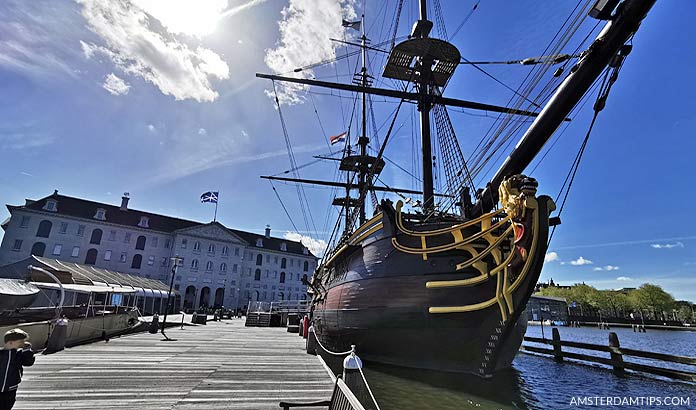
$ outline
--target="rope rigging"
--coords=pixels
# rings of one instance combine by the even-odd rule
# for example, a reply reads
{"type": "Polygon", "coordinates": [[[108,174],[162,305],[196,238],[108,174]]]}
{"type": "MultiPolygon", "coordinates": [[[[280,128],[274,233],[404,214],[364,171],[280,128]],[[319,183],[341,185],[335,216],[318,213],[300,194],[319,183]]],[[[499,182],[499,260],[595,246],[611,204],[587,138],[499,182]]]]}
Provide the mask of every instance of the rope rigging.
{"type": "MultiPolygon", "coordinates": [[[[285,121],[283,116],[282,111],[274,81],[272,81],[273,90],[281,124],[282,129],[291,166],[294,170],[293,173],[296,178],[300,178],[290,140],[285,121]]],[[[307,199],[304,189],[300,184],[296,184],[297,193],[300,206],[307,231],[316,233],[317,232],[309,207],[309,202],[307,199]],[[313,232],[310,228],[310,222],[313,229],[313,232]]]]}
{"type": "MultiPolygon", "coordinates": [[[[563,193],[563,198],[557,215],[559,218],[563,211],[588,142],[590,136],[599,114],[606,107],[606,101],[613,85],[618,78],[619,72],[623,66],[626,56],[631,53],[632,46],[627,44],[623,46],[619,53],[615,56],[613,60],[605,71],[599,91],[593,107],[593,116],[587,132],[573,162],[560,190],[556,198],[556,203],[563,193]]],[[[552,230],[547,245],[550,245],[553,236],[558,225],[555,225],[552,230]]]]}

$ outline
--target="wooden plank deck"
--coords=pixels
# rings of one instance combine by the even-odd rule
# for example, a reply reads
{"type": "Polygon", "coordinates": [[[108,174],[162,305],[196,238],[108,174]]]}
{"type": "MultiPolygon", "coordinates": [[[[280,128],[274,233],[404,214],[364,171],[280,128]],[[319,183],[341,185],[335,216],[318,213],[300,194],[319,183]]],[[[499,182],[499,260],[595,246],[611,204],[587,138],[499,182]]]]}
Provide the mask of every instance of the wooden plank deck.
{"type": "Polygon", "coordinates": [[[19,388],[15,409],[183,409],[278,409],[278,401],[312,401],[329,399],[334,385],[319,359],[304,352],[304,339],[281,328],[246,328],[242,319],[218,321],[204,326],[186,326],[184,330],[175,327],[167,330],[168,335],[178,341],[162,341],[161,334],[138,334],[71,348],[51,355],[38,355],[34,366],[26,368],[24,378],[19,388]]]}

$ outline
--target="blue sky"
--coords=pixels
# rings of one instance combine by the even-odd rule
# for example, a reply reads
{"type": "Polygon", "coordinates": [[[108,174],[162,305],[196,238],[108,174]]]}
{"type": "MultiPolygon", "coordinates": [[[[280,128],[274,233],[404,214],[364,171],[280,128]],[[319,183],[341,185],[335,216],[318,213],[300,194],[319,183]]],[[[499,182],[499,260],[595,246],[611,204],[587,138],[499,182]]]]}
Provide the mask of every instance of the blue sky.
{"type": "MultiPolygon", "coordinates": [[[[330,0],[126,0],[32,1],[11,0],[0,3],[0,187],[0,203],[21,204],[25,198],[40,198],[57,189],[63,194],[116,204],[127,191],[135,208],[202,221],[212,220],[213,206],[198,202],[201,192],[220,190],[219,219],[228,226],[259,232],[269,223],[276,235],[311,236],[314,241],[325,239],[337,214],[328,205],[333,193],[325,188],[306,187],[315,226],[305,229],[294,186],[275,184],[298,229],[289,222],[268,182],[257,176],[287,171],[289,163],[277,110],[268,95],[270,82],[254,78],[255,72],[283,72],[346,53],[347,49],[328,39],[355,35],[341,28],[340,20],[366,12],[368,35],[375,44],[388,39],[396,1],[339,2],[330,0]]],[[[691,74],[696,52],[693,46],[695,2],[658,2],[634,40],[634,47],[600,116],[549,251],[542,279],[565,283],[585,282],[601,288],[635,287],[646,281],[659,284],[679,298],[696,300],[696,225],[690,205],[696,202],[696,192],[691,181],[695,149],[696,112],[690,99],[696,90],[691,74]]],[[[555,2],[484,0],[452,41],[469,60],[507,60],[539,56],[577,2],[555,2]]],[[[351,107],[349,99],[280,88],[284,115],[298,165],[312,161],[312,156],[329,152],[325,137],[345,130],[351,107]]],[[[540,181],[540,191],[555,197],[590,121],[589,104],[574,119],[545,160],[532,174],[540,181]]],[[[445,95],[503,105],[512,93],[471,67],[460,67],[445,95]]],[[[413,107],[405,106],[385,155],[415,173],[412,128],[413,107]]],[[[462,149],[467,156],[494,121],[490,118],[452,111],[451,115],[462,149]]],[[[476,2],[443,0],[446,29],[451,35],[476,2]]],[[[356,64],[354,59],[304,72],[324,79],[348,82],[356,64]]],[[[530,70],[518,65],[485,66],[492,75],[514,88],[530,70]]],[[[400,170],[387,170],[382,179],[391,186],[418,187],[415,180],[400,170]]],[[[301,169],[303,178],[334,177],[333,164],[320,163],[301,169]]],[[[405,35],[417,15],[415,1],[406,1],[398,32],[405,35]]],[[[375,98],[378,128],[396,104],[375,98]]],[[[382,62],[378,54],[370,60],[376,77],[382,62]]],[[[589,33],[595,22],[588,18],[579,33],[589,33]]]]}

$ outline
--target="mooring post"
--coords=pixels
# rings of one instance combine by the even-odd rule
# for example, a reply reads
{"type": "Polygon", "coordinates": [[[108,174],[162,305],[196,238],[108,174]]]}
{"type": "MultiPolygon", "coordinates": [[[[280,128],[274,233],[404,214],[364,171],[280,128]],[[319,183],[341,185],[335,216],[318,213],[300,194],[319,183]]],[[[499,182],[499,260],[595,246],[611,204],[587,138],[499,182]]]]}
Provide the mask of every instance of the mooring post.
{"type": "Polygon", "coordinates": [[[372,409],[370,397],[362,377],[361,370],[363,366],[361,359],[355,354],[355,345],[351,346],[352,353],[345,357],[343,364],[343,380],[356,397],[366,409],[372,409]]]}
{"type": "Polygon", "coordinates": [[[609,332],[609,346],[611,350],[610,354],[612,362],[614,374],[619,375],[623,375],[624,373],[623,359],[622,355],[620,351],[620,345],[618,337],[615,332],[609,332]]]}
{"type": "Polygon", "coordinates": [[[558,328],[554,327],[553,329],[552,327],[552,336],[554,352],[554,360],[558,362],[562,362],[563,361],[563,357],[562,353],[561,344],[560,334],[559,333],[558,328]]]}

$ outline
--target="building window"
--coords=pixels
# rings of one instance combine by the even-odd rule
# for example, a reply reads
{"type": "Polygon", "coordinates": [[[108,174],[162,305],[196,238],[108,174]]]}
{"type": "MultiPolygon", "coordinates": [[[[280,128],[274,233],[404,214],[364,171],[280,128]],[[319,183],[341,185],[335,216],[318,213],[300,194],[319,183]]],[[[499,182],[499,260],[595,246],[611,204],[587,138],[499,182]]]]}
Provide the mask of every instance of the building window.
{"type": "Polygon", "coordinates": [[[109,236],[108,240],[111,241],[115,241],[116,239],[116,230],[111,230],[109,234],[109,236]]]}
{"type": "Polygon", "coordinates": [[[144,250],[145,248],[146,241],[146,237],[142,235],[139,235],[136,241],[136,250],[144,250]]]}
{"type": "Polygon", "coordinates": [[[309,263],[308,261],[304,261],[304,266],[303,268],[304,272],[308,272],[309,268],[309,263]]]}
{"type": "Polygon", "coordinates": [[[235,248],[235,256],[239,256],[241,254],[239,253],[240,249],[239,248],[235,248]]]}
{"type": "Polygon", "coordinates": [[[162,257],[161,259],[160,266],[162,267],[166,267],[167,265],[167,257],[162,257]]]}
{"type": "Polygon", "coordinates": [[[182,249],[186,249],[187,247],[187,239],[182,239],[181,246],[182,249]]]}
{"type": "Polygon", "coordinates": [[[28,227],[29,222],[30,218],[30,216],[22,216],[21,223],[20,222],[20,227],[24,228],[28,227]]]}
{"type": "Polygon", "coordinates": [[[166,238],[165,241],[164,245],[165,249],[169,249],[171,244],[171,243],[170,239],[166,238]]]}
{"type": "Polygon", "coordinates": [[[262,265],[263,257],[261,254],[258,254],[256,260],[256,264],[257,266],[261,266],[262,265]]]}
{"type": "Polygon", "coordinates": [[[122,252],[120,256],[119,262],[125,263],[127,259],[127,254],[126,252],[122,252]]]}
{"type": "Polygon", "coordinates": [[[280,275],[280,283],[285,283],[285,276],[286,276],[285,272],[281,272],[280,275]]]}
{"type": "MultiPolygon", "coordinates": [[[[238,265],[237,264],[233,264],[232,271],[233,273],[237,273],[238,269],[238,265]]],[[[21,241],[20,242],[21,244],[21,241]]]]}
{"type": "Polygon", "coordinates": [[[261,277],[261,271],[260,269],[256,269],[255,271],[254,280],[256,281],[260,281],[261,277]]]}
{"type": "Polygon", "coordinates": [[[196,241],[193,248],[194,252],[200,252],[201,246],[200,241],[196,241]]]}
{"type": "Polygon", "coordinates": [[[104,255],[104,259],[105,261],[109,261],[111,260],[112,252],[111,250],[106,250],[104,255]]]}
{"type": "MultiPolygon", "coordinates": [[[[177,289],[177,292],[180,288],[180,284],[175,284],[174,287],[176,291],[177,289]]],[[[180,280],[180,277],[178,277],[178,280],[180,280]]]]}
{"type": "Polygon", "coordinates": [[[267,264],[270,263],[270,255],[266,255],[266,262],[267,264]]]}
{"type": "Polygon", "coordinates": [[[227,267],[226,263],[221,263],[220,267],[220,271],[222,272],[226,272],[227,268],[227,267]]]}
{"type": "Polygon", "coordinates": [[[98,253],[97,249],[92,248],[87,251],[85,261],[84,263],[87,265],[94,265],[96,262],[98,253]]]}
{"type": "Polygon", "coordinates": [[[60,244],[55,244],[53,250],[52,254],[58,256],[60,256],[62,249],[62,245],[60,244]]]}
{"type": "Polygon", "coordinates": [[[94,219],[101,220],[106,220],[106,210],[102,208],[98,208],[94,216],[94,219]]]}
{"type": "Polygon", "coordinates": [[[215,244],[209,244],[208,251],[208,253],[214,254],[215,252],[215,244]]]}
{"type": "Polygon", "coordinates": [[[198,261],[197,259],[193,259],[191,263],[191,269],[197,270],[198,268],[198,261]]]}
{"type": "Polygon", "coordinates": [[[302,277],[301,283],[302,282],[304,284],[308,283],[308,278],[307,274],[304,274],[302,277]]]}
{"type": "Polygon", "coordinates": [[[101,243],[102,235],[102,230],[100,229],[94,229],[92,232],[90,240],[90,244],[95,244],[99,245],[101,243]]]}
{"type": "Polygon", "coordinates": [[[282,242],[284,243],[281,243],[280,250],[283,251],[287,251],[287,247],[286,243],[282,242]]]}
{"type": "Polygon", "coordinates": [[[59,228],[59,233],[64,234],[67,232],[68,227],[68,223],[64,222],[61,222],[60,229],[59,228]]]}
{"type": "Polygon", "coordinates": [[[149,218],[145,216],[141,216],[138,225],[139,227],[148,228],[149,228],[149,218]]]}
{"type": "Polygon", "coordinates": [[[287,263],[286,258],[282,258],[281,261],[281,269],[283,269],[287,267],[287,263]]]}
{"type": "Polygon", "coordinates": [[[36,242],[32,247],[30,253],[32,255],[42,257],[44,256],[46,246],[45,243],[41,242],[36,242]]]}
{"type": "Polygon", "coordinates": [[[261,238],[257,238],[256,242],[256,246],[259,247],[263,247],[263,240],[261,238]]]}
{"type": "Polygon", "coordinates": [[[54,200],[51,199],[47,200],[43,208],[41,209],[52,212],[56,212],[57,210],[57,202],[54,200]]]}
{"type": "Polygon", "coordinates": [[[47,238],[50,236],[50,232],[52,227],[52,223],[51,222],[47,220],[42,220],[44,221],[41,221],[37,230],[36,237],[40,237],[47,238]]]}
{"type": "Polygon", "coordinates": [[[206,264],[206,271],[212,271],[213,269],[213,263],[212,261],[208,261],[206,264]]]}
{"type": "Polygon", "coordinates": [[[71,256],[74,257],[78,257],[79,255],[80,247],[78,246],[74,246],[72,250],[71,256]]]}
{"type": "Polygon", "coordinates": [[[133,269],[140,269],[142,261],[142,255],[138,254],[135,254],[133,257],[131,267],[133,269]]]}
{"type": "Polygon", "coordinates": [[[21,250],[22,242],[24,241],[20,240],[15,240],[13,244],[12,250],[14,251],[18,251],[21,250]]]}
{"type": "Polygon", "coordinates": [[[77,236],[81,236],[80,237],[84,236],[85,226],[86,225],[78,225],[77,236]]]}
{"type": "Polygon", "coordinates": [[[229,250],[228,246],[223,246],[222,250],[222,254],[223,256],[227,256],[229,252],[229,250]]]}
{"type": "Polygon", "coordinates": [[[155,258],[154,256],[150,256],[149,255],[148,260],[147,264],[150,266],[153,266],[154,264],[155,258]]]}
{"type": "Polygon", "coordinates": [[[151,245],[154,249],[155,248],[158,246],[158,237],[154,237],[152,238],[151,239],[151,245]]]}

